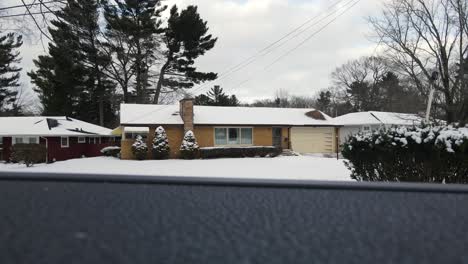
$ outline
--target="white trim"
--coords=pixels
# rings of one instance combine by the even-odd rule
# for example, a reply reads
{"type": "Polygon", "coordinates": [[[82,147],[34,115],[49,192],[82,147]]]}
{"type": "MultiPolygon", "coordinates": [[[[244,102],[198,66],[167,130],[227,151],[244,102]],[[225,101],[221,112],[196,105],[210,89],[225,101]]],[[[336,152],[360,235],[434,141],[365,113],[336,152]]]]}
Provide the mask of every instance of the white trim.
{"type": "Polygon", "coordinates": [[[78,143],[81,144],[86,143],[86,137],[78,137],[78,143]],[[80,140],[80,139],[84,139],[85,140],[80,140]]]}
{"type": "Polygon", "coordinates": [[[70,143],[69,141],[69,137],[60,137],[60,142],[61,148],[69,148],[70,143]],[[67,140],[67,144],[65,145],[64,145],[62,140],[65,139],[67,140]]]}
{"type": "Polygon", "coordinates": [[[213,127],[213,142],[215,147],[224,147],[222,146],[228,147],[232,147],[253,146],[254,144],[254,127],[236,126],[217,126],[213,127]],[[238,144],[229,144],[229,130],[230,128],[237,129],[239,129],[239,133],[238,137],[240,143],[238,144]],[[216,129],[226,129],[226,144],[216,144],[216,129]],[[242,129],[251,129],[252,133],[251,142],[252,140],[251,144],[242,144],[242,129]]]}

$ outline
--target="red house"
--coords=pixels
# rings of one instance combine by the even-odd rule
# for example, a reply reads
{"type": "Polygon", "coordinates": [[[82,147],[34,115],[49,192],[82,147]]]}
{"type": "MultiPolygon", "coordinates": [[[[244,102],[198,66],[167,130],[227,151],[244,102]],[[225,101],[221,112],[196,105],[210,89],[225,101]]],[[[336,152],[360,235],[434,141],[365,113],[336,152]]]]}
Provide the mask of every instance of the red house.
{"type": "Polygon", "coordinates": [[[106,128],[68,117],[48,117],[36,116],[34,117],[0,117],[0,160],[8,161],[10,159],[11,149],[14,144],[26,143],[27,144],[44,144],[47,149],[47,162],[59,161],[76,158],[87,157],[93,157],[103,155],[100,151],[103,147],[119,145],[118,138],[110,134],[111,130],[106,128]]]}

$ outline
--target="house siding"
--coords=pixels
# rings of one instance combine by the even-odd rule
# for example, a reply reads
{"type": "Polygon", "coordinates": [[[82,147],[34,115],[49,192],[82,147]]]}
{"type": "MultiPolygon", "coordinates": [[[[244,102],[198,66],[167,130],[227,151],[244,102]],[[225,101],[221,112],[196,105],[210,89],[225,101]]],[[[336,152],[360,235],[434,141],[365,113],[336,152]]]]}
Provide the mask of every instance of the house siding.
{"type": "Polygon", "coordinates": [[[197,141],[200,147],[213,147],[214,145],[214,126],[197,126],[194,128],[194,132],[197,139],[197,141]]]}
{"type": "Polygon", "coordinates": [[[256,146],[271,146],[273,145],[272,128],[273,127],[254,127],[253,132],[253,144],[256,146]]]}
{"type": "MultiPolygon", "coordinates": [[[[183,139],[184,133],[184,127],[181,125],[168,125],[163,127],[166,132],[168,138],[170,149],[170,158],[175,158],[179,157],[179,149],[183,139]]],[[[121,141],[121,159],[125,160],[129,160],[136,159],[132,152],[131,147],[135,140],[131,139],[126,139],[121,141]]],[[[154,138],[155,130],[159,125],[153,125],[155,126],[150,126],[147,141],[146,141],[148,148],[148,153],[147,158],[152,160],[152,143],[154,138]]]]}
{"type": "Polygon", "coordinates": [[[379,129],[382,126],[380,125],[354,125],[352,126],[345,126],[341,128],[340,129],[340,145],[346,142],[351,136],[356,134],[362,131],[363,126],[369,126],[373,130],[379,129]]]}
{"type": "MultiPolygon", "coordinates": [[[[118,145],[118,142],[110,142],[108,138],[101,138],[101,144],[99,144],[99,138],[97,144],[93,144],[89,143],[89,138],[86,139],[86,143],[78,143],[78,137],[69,137],[69,148],[62,148],[60,143],[61,137],[39,137],[39,143],[47,146],[47,156],[48,162],[56,161],[60,161],[77,158],[86,157],[93,157],[100,156],[103,154],[99,151],[103,148],[109,146],[118,145]]],[[[11,137],[3,137],[3,160],[7,161],[11,158],[12,139],[11,137]]]]}
{"type": "MultiPolygon", "coordinates": [[[[170,158],[179,158],[179,149],[183,139],[184,133],[184,127],[180,125],[167,125],[163,126],[166,131],[168,137],[170,148],[170,158]]],[[[214,127],[247,127],[245,126],[194,126],[194,133],[200,147],[211,147],[215,146],[214,141],[214,127]]],[[[253,129],[253,145],[258,146],[272,146],[272,126],[251,126],[253,129]]],[[[134,142],[134,139],[126,139],[121,141],[121,158],[125,160],[130,160],[135,158],[131,150],[131,147],[134,142]]],[[[149,150],[147,158],[152,159],[151,147],[155,129],[158,125],[150,126],[147,142],[149,150]]],[[[289,129],[285,126],[283,129],[283,148],[289,148],[289,129]]]]}
{"type": "Polygon", "coordinates": [[[10,137],[3,137],[3,143],[0,147],[1,148],[2,148],[1,152],[2,152],[0,156],[0,160],[7,161],[9,160],[11,153],[12,138],[10,137]]]}

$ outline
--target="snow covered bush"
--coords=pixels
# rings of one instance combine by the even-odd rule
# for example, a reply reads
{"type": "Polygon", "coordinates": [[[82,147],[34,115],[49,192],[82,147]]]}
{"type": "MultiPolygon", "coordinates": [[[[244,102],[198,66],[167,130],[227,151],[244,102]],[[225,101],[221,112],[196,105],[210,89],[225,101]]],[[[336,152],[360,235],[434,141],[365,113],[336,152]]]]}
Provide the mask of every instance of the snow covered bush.
{"type": "Polygon", "coordinates": [[[141,160],[142,160],[146,159],[148,151],[148,149],[147,145],[143,140],[141,136],[137,136],[136,140],[133,144],[132,147],[132,152],[136,158],[136,159],[141,160]]]}
{"type": "Polygon", "coordinates": [[[186,159],[193,159],[197,157],[199,152],[199,147],[196,140],[194,133],[190,130],[188,130],[185,134],[180,149],[181,158],[186,159]]]}
{"type": "Polygon", "coordinates": [[[45,145],[37,144],[16,144],[12,146],[11,161],[17,163],[24,163],[28,168],[38,163],[44,163],[46,160],[47,150],[45,145]]]}
{"type": "Polygon", "coordinates": [[[117,146],[109,146],[101,149],[100,151],[104,156],[113,157],[120,157],[121,148],[117,146]]]}
{"type": "Polygon", "coordinates": [[[426,126],[424,127],[397,127],[364,133],[360,133],[349,138],[343,146],[342,151],[344,158],[348,160],[346,164],[352,173],[351,177],[359,181],[407,181],[449,183],[468,183],[468,128],[457,128],[449,126],[426,126]]]}
{"type": "Polygon", "coordinates": [[[163,127],[159,126],[155,131],[155,135],[153,141],[153,158],[158,160],[162,159],[166,159],[169,157],[170,151],[169,141],[168,140],[167,135],[163,127]]]}

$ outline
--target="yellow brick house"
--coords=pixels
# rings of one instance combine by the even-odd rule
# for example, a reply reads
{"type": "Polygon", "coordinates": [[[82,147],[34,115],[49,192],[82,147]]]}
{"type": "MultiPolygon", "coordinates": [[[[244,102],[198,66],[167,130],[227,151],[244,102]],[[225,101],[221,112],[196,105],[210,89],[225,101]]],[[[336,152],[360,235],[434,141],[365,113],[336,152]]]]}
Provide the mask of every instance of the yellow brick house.
{"type": "Polygon", "coordinates": [[[193,99],[183,99],[176,105],[121,104],[119,129],[122,136],[121,159],[133,159],[131,147],[137,135],[142,135],[147,141],[150,147],[154,136],[154,131],[159,125],[165,129],[168,136],[172,158],[178,158],[179,150],[185,131],[193,130],[200,147],[214,147],[275,146],[301,153],[334,153],[337,149],[338,126],[334,124],[332,118],[317,110],[313,109],[239,107],[195,106],[193,99]]]}

